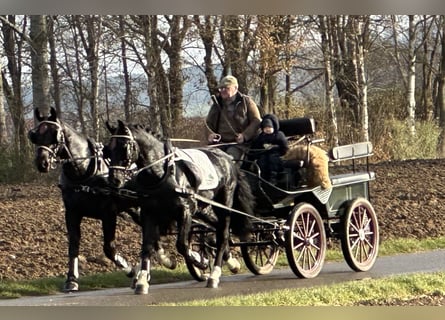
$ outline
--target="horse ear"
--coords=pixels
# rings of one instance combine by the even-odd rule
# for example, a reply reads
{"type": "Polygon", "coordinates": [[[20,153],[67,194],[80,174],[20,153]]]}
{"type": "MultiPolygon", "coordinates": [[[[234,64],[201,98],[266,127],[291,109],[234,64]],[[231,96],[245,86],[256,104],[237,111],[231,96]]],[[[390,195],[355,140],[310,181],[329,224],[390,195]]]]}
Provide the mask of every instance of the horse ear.
{"type": "Polygon", "coordinates": [[[105,145],[102,150],[103,154],[103,157],[106,158],[110,158],[110,153],[111,155],[110,149],[108,145],[105,145]]]}
{"type": "Polygon", "coordinates": [[[106,122],[105,120],[105,124],[110,133],[114,133],[116,129],[116,128],[111,126],[110,122],[107,120],[106,122]]]}
{"type": "Polygon", "coordinates": [[[31,142],[31,143],[35,144],[36,142],[36,137],[35,139],[36,134],[34,130],[29,130],[28,133],[28,138],[31,142]]]}
{"type": "Polygon", "coordinates": [[[118,123],[118,127],[122,130],[126,129],[125,128],[125,124],[122,122],[124,121],[118,120],[117,119],[118,123]]]}
{"type": "Polygon", "coordinates": [[[50,110],[50,118],[49,116],[48,120],[53,121],[55,122],[57,119],[57,113],[55,108],[53,107],[51,107],[50,110]]]}
{"type": "Polygon", "coordinates": [[[34,110],[34,115],[36,119],[40,122],[44,120],[44,116],[43,118],[40,114],[39,108],[36,107],[34,110]]]}

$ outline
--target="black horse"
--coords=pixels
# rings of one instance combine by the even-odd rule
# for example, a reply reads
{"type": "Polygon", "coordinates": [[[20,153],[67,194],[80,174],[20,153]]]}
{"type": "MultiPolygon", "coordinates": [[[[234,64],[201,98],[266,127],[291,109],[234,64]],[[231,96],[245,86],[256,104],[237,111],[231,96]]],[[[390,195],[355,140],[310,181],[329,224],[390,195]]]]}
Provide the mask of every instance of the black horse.
{"type": "Polygon", "coordinates": [[[135,190],[139,195],[141,210],[142,236],[141,269],[138,275],[135,291],[136,294],[147,294],[150,280],[150,260],[157,248],[157,240],[175,223],[178,232],[176,246],[178,251],[187,261],[203,269],[207,267],[190,252],[188,244],[192,220],[211,206],[211,211],[216,217],[213,222],[216,230],[216,254],[213,269],[207,281],[207,287],[217,288],[220,281],[223,258],[229,251],[229,243],[230,229],[242,238],[248,236],[249,220],[245,215],[232,212],[231,208],[251,215],[255,202],[248,183],[242,172],[234,163],[231,156],[217,148],[185,149],[173,148],[167,139],[164,143],[143,127],[135,125],[126,126],[122,121],[118,121],[118,126],[115,128],[106,123],[111,135],[108,147],[110,154],[110,170],[109,181],[119,188],[125,181],[125,173],[134,162],[138,168],[135,180],[135,190]],[[208,200],[215,202],[209,204],[208,200]]]}
{"type": "Polygon", "coordinates": [[[124,270],[129,277],[134,276],[134,268],[116,251],[115,238],[117,216],[125,211],[131,216],[136,223],[140,224],[139,210],[134,199],[117,196],[108,182],[108,166],[102,154],[103,149],[101,145],[79,133],[67,124],[58,119],[55,109],[51,108],[50,117],[41,117],[39,111],[35,108],[35,116],[39,122],[36,128],[29,131],[28,136],[31,142],[37,146],[35,160],[36,167],[41,173],[49,172],[58,160],[63,163],[59,183],[65,208],[65,218],[69,244],[69,260],[67,278],[63,288],[65,292],[77,291],[79,274],[78,267],[78,259],[81,236],[81,222],[84,216],[101,220],[103,232],[103,250],[107,258],[114,262],[116,266],[124,270]]]}

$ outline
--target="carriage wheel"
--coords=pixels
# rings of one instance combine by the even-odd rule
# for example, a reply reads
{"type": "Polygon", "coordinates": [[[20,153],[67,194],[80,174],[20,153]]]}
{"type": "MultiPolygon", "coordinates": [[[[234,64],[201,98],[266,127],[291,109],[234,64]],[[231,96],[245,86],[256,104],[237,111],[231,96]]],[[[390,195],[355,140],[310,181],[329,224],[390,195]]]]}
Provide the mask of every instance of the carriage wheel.
{"type": "Polygon", "coordinates": [[[255,242],[260,244],[242,244],[240,247],[244,262],[247,268],[255,275],[262,275],[269,274],[273,269],[278,259],[280,251],[279,245],[272,241],[273,239],[273,230],[261,230],[265,227],[261,226],[253,233],[251,238],[246,242],[255,242]]]}
{"type": "Polygon", "coordinates": [[[364,198],[358,198],[349,202],[345,215],[342,217],[343,221],[344,230],[341,239],[342,252],[347,263],[354,271],[367,271],[371,269],[375,262],[378,254],[379,242],[379,228],[376,214],[371,204],[364,198]]]}
{"type": "Polygon", "coordinates": [[[194,279],[201,282],[207,280],[211,272],[211,268],[213,267],[215,253],[215,249],[209,241],[209,239],[213,239],[213,232],[208,232],[204,230],[202,226],[193,226],[189,235],[189,248],[194,256],[196,258],[200,261],[206,261],[207,267],[206,269],[201,269],[196,266],[190,262],[186,260],[186,264],[187,268],[194,279]]]}
{"type": "Polygon", "coordinates": [[[314,278],[319,274],[323,266],[326,253],[326,235],[323,220],[315,207],[307,203],[301,203],[294,207],[287,222],[289,229],[286,233],[286,240],[285,244],[287,259],[292,270],[299,278],[314,278]]]}

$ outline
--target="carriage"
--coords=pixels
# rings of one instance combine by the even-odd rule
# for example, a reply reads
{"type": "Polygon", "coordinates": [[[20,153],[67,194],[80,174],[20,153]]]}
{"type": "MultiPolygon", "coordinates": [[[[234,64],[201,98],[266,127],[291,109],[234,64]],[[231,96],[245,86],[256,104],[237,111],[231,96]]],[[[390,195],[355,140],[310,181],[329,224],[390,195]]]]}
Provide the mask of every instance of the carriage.
{"type": "MultiPolygon", "coordinates": [[[[379,229],[376,215],[370,201],[369,184],[376,176],[369,168],[368,157],[372,155],[372,145],[367,142],[336,147],[329,152],[332,163],[348,161],[351,171],[330,176],[331,187],[307,186],[301,178],[301,172],[308,164],[310,153],[303,159],[286,161],[285,169],[276,185],[263,179],[255,163],[244,163],[239,167],[234,165],[229,155],[214,147],[201,148],[201,157],[218,164],[215,174],[219,179],[214,186],[202,191],[196,186],[201,178],[193,173],[196,167],[190,167],[187,161],[176,161],[179,150],[174,150],[168,140],[164,143],[142,127],[134,127],[133,131],[119,120],[119,128],[107,127],[112,134],[109,145],[104,149],[59,119],[53,108],[49,117],[36,116],[40,123],[28,133],[31,141],[37,146],[35,163],[40,172],[48,172],[57,160],[63,163],[60,185],[65,205],[65,213],[69,242],[69,266],[64,291],[78,291],[78,258],[80,235],[78,231],[83,215],[103,220],[104,250],[107,256],[130,276],[134,275],[132,268],[115,249],[116,214],[120,211],[127,211],[142,228],[141,270],[136,274],[135,293],[147,294],[150,275],[150,259],[153,251],[164,266],[172,268],[177,264],[166,256],[160,241],[160,235],[174,219],[177,224],[177,249],[184,257],[190,273],[198,281],[207,280],[207,287],[218,287],[223,259],[228,262],[231,256],[226,247],[239,248],[246,266],[253,273],[259,275],[272,272],[281,251],[285,251],[289,265],[294,273],[301,278],[317,277],[323,266],[327,247],[327,239],[333,238],[340,239],[342,251],[348,265],[355,271],[367,271],[372,267],[377,257],[379,245],[379,229]],[[241,238],[233,228],[229,231],[228,213],[251,224],[250,234],[241,238]],[[127,173],[132,172],[134,163],[138,166],[137,173],[130,183],[117,187],[114,180],[121,180],[118,175],[123,174],[123,181],[128,181],[127,173]],[[363,158],[367,161],[365,169],[358,169],[356,162],[363,158]],[[249,203],[252,196],[256,197],[256,205],[252,208],[249,203]],[[209,214],[201,214],[210,207],[209,214]],[[100,170],[104,164],[108,167],[100,170]]],[[[313,139],[316,124],[310,117],[279,121],[281,129],[288,137],[296,138],[309,149],[318,141],[313,139]]]]}
{"type": "MultiPolygon", "coordinates": [[[[305,159],[286,160],[284,164],[285,168],[276,184],[272,184],[262,178],[255,163],[242,164],[257,201],[255,215],[250,217],[254,228],[248,241],[239,241],[232,235],[230,243],[231,248],[239,248],[246,267],[255,275],[269,274],[273,269],[281,252],[285,252],[289,266],[298,278],[313,278],[319,274],[323,266],[329,238],[340,240],[343,257],[353,271],[366,271],[372,268],[377,258],[379,245],[379,229],[377,217],[370,201],[369,182],[375,179],[375,173],[369,169],[369,158],[372,154],[372,145],[369,141],[332,148],[329,152],[331,166],[347,163],[346,172],[330,175],[332,187],[324,189],[320,186],[309,187],[302,178],[310,156],[308,151],[305,159]]],[[[280,127],[287,137],[298,138],[298,142],[305,144],[309,148],[320,140],[313,139],[315,132],[315,121],[311,118],[299,118],[280,121],[280,127]]],[[[190,249],[203,260],[212,260],[214,249],[212,245],[212,227],[196,220],[190,235],[190,249]]],[[[187,267],[194,278],[199,281],[206,280],[211,271],[211,262],[208,270],[201,270],[188,262],[187,267]]],[[[234,214],[245,214],[240,211],[234,214]]]]}

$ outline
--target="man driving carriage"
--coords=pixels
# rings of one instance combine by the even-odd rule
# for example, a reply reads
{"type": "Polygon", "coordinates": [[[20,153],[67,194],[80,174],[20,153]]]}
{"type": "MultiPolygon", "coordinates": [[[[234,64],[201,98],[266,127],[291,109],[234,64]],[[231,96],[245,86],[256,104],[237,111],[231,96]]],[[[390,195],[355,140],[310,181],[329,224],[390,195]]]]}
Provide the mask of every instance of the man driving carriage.
{"type": "Polygon", "coordinates": [[[219,84],[219,96],[212,95],[212,99],[213,103],[206,118],[206,123],[208,130],[208,141],[210,144],[223,143],[228,145],[220,146],[223,150],[232,155],[235,160],[242,159],[247,147],[247,143],[249,142],[259,134],[259,128],[261,121],[261,115],[258,107],[252,98],[238,91],[238,80],[233,76],[229,75],[222,78],[219,84]]]}

